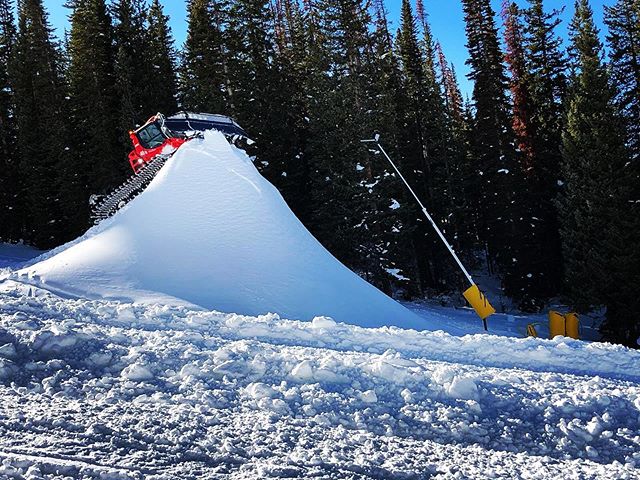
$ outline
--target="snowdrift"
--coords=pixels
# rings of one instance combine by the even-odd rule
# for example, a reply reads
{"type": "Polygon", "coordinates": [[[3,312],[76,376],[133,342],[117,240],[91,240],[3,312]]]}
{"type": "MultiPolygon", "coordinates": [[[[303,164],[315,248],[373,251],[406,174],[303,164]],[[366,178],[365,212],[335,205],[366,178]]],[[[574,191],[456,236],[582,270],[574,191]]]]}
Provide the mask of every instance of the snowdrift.
{"type": "Polygon", "coordinates": [[[221,133],[207,132],[203,140],[193,140],[179,149],[145,191],[112,218],[91,229],[81,238],[41,258],[39,262],[15,273],[18,281],[42,286],[57,293],[81,297],[143,303],[188,303],[219,311],[255,315],[271,312],[290,319],[310,320],[318,316],[329,316],[338,321],[369,327],[391,325],[421,329],[436,329],[437,325],[420,318],[367,283],[336,260],[304,227],[292,213],[277,190],[260,175],[245,152],[229,145],[221,133]]]}

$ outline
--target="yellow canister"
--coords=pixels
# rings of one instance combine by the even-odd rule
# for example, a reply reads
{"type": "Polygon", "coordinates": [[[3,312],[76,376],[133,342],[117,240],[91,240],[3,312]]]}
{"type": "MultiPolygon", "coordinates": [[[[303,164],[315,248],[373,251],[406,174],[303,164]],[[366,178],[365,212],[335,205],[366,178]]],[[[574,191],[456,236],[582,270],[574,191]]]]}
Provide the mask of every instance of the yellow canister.
{"type": "Polygon", "coordinates": [[[579,318],[576,313],[572,312],[565,315],[566,325],[566,336],[575,339],[580,339],[579,326],[579,318]]]}
{"type": "Polygon", "coordinates": [[[556,311],[550,311],[548,317],[549,315],[549,338],[552,339],[558,336],[566,336],[566,321],[564,315],[556,311]]]}

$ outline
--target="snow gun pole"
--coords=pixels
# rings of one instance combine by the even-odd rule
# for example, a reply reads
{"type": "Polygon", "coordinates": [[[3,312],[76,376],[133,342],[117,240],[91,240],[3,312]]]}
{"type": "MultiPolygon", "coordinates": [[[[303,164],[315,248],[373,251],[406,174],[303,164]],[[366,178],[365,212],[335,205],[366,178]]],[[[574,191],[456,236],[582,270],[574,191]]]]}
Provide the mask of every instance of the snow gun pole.
{"type": "Polygon", "coordinates": [[[479,288],[468,271],[465,267],[453,248],[449,243],[440,229],[420,199],[396,165],[384,149],[380,142],[380,135],[376,134],[373,139],[362,140],[361,143],[372,143],[376,145],[379,150],[387,159],[420,206],[423,213],[437,233],[471,285],[471,287],[465,291],[463,295],[471,305],[482,320],[485,331],[488,331],[487,318],[495,312],[495,309],[491,306],[486,297],[479,289],[479,288]]]}

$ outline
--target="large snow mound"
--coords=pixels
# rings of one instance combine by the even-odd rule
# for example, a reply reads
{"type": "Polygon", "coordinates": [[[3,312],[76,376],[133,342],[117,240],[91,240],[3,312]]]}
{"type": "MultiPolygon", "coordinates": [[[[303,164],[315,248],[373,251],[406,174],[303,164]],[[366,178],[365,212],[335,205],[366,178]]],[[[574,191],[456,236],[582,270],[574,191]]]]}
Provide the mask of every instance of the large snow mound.
{"type": "Polygon", "coordinates": [[[308,232],[291,211],[277,190],[261,176],[246,153],[230,145],[219,132],[207,132],[204,139],[191,141],[179,149],[145,191],[114,217],[89,231],[84,237],[39,259],[38,263],[17,272],[14,276],[18,281],[39,285],[58,293],[81,297],[144,303],[189,303],[215,310],[257,316],[269,312],[291,319],[309,320],[318,316],[329,316],[338,321],[369,327],[392,325],[430,330],[438,327],[412,313],[363,280],[340,263],[308,232]]]}

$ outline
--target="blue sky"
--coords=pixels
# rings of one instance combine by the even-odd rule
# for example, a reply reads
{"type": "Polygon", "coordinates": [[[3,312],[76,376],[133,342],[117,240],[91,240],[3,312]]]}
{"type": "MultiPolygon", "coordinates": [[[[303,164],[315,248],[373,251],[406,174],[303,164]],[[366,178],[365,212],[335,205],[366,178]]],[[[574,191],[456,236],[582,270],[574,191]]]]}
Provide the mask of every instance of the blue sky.
{"type": "MultiPolygon", "coordinates": [[[[455,64],[459,79],[462,85],[463,92],[470,94],[472,87],[465,77],[468,70],[465,64],[467,55],[462,8],[460,0],[424,0],[426,10],[428,11],[434,35],[441,43],[448,58],[455,64]]],[[[171,25],[178,45],[182,44],[186,35],[186,2],[182,0],[161,0],[165,6],[166,12],[171,18],[171,25]]],[[[43,0],[50,13],[50,20],[61,36],[68,24],[67,16],[69,11],[63,7],[64,1],[60,0],[43,0]]],[[[559,0],[546,0],[546,9],[558,9],[566,7],[562,17],[565,21],[562,26],[561,33],[566,34],[566,26],[571,17],[573,10],[573,1],[559,0]]],[[[398,26],[398,22],[401,0],[385,0],[390,12],[394,31],[398,26]]],[[[596,20],[602,26],[603,9],[604,5],[612,5],[615,0],[592,0],[596,20]]],[[[502,0],[492,0],[495,10],[499,11],[502,0]]],[[[521,0],[518,3],[526,3],[521,0]]]]}

